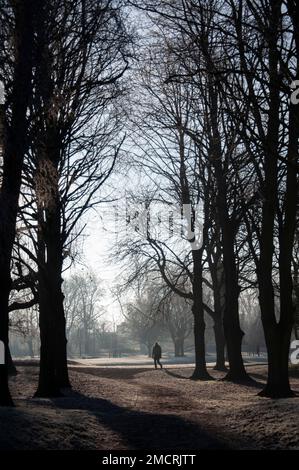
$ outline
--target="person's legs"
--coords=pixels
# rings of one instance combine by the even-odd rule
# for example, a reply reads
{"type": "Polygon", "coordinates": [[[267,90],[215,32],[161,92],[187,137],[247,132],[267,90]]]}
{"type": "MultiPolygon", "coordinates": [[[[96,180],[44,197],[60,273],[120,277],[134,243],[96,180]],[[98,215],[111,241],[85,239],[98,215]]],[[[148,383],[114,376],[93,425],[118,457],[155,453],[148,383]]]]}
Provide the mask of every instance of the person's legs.
{"type": "Polygon", "coordinates": [[[158,360],[157,358],[157,361],[161,369],[162,369],[162,365],[160,361],[160,357],[158,360]]]}
{"type": "Polygon", "coordinates": [[[157,360],[155,357],[154,360],[155,369],[157,369],[157,360]]]}

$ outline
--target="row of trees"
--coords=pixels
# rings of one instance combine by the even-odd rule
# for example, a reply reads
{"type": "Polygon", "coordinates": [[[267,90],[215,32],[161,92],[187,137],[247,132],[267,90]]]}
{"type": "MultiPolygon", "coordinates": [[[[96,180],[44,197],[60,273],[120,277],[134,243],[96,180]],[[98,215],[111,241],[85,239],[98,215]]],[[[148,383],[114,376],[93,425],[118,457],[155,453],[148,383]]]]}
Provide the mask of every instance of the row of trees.
{"type": "Polygon", "coordinates": [[[295,0],[202,0],[150,0],[146,2],[114,0],[40,0],[3,0],[0,11],[0,81],[4,84],[5,100],[0,113],[1,160],[0,225],[0,339],[5,345],[6,364],[0,366],[0,405],[12,404],[7,379],[9,353],[8,342],[9,312],[38,303],[41,348],[38,396],[58,396],[63,387],[70,386],[67,369],[66,325],[61,274],[74,260],[76,244],[84,227],[81,221],[86,210],[101,202],[100,190],[114,168],[122,149],[125,125],[130,137],[131,171],[142,175],[144,187],[130,196],[133,202],[142,202],[148,210],[157,202],[168,208],[190,206],[189,226],[182,228],[183,237],[178,240],[173,234],[176,222],[168,216],[169,228],[164,227],[158,214],[156,227],[134,223],[133,231],[121,238],[116,255],[126,263],[129,284],[158,273],[168,291],[192,306],[196,363],[193,379],[211,380],[205,361],[205,314],[213,319],[217,349],[217,367],[225,370],[225,343],[230,367],[225,379],[237,381],[249,380],[242,358],[242,331],[240,325],[240,293],[246,289],[258,298],[269,363],[268,382],[261,395],[273,397],[292,396],[288,375],[289,344],[296,315],[298,231],[297,225],[299,108],[293,92],[299,79],[299,6],[295,0]],[[149,30],[140,31],[140,56],[130,76],[132,95],[125,94],[123,77],[128,68],[132,41],[125,7],[129,4],[149,30]],[[124,95],[131,106],[124,106],[124,95]]]}
{"type": "MultiPolygon", "coordinates": [[[[194,250],[194,236],[185,236],[192,246],[174,240],[172,236],[162,238],[153,227],[144,231],[134,227],[135,236],[124,237],[119,245],[121,260],[134,260],[129,266],[138,267],[138,273],[159,272],[166,285],[176,294],[192,302],[196,359],[194,378],[211,379],[205,364],[205,311],[213,318],[219,335],[224,333],[230,369],[225,379],[237,381],[249,380],[242,358],[242,331],[240,325],[240,293],[246,289],[257,289],[262,324],[268,353],[269,368],[268,381],[261,395],[271,397],[294,396],[289,384],[288,365],[290,341],[295,318],[294,285],[298,197],[298,156],[299,108],[294,93],[299,76],[299,7],[297,1],[217,0],[197,2],[190,0],[130,2],[145,13],[150,24],[150,33],[143,35],[142,64],[135,83],[131,120],[136,150],[134,157],[135,167],[143,175],[147,188],[131,198],[133,202],[142,201],[148,209],[158,200],[168,207],[174,204],[191,206],[194,215],[198,204],[201,210],[202,243],[194,250]],[[204,286],[209,286],[214,297],[212,308],[204,297],[204,286]]],[[[224,367],[223,352],[218,366],[224,367]]],[[[132,283],[137,275],[132,271],[132,283]]]]}
{"type": "MultiPolygon", "coordinates": [[[[163,351],[173,351],[175,357],[183,357],[186,351],[193,354],[194,344],[192,337],[192,316],[190,302],[175,294],[160,281],[153,279],[131,292],[126,303],[120,301],[122,316],[115,321],[108,313],[103,303],[105,292],[102,281],[90,270],[82,269],[67,277],[63,284],[64,304],[68,357],[91,357],[112,355],[144,353],[151,357],[153,343],[158,340],[163,344],[163,351]]],[[[36,305],[31,308],[15,311],[10,320],[10,348],[12,355],[35,357],[39,355],[39,348],[38,309],[36,305]]],[[[246,291],[240,295],[240,316],[241,324],[245,334],[242,350],[252,355],[259,355],[265,348],[257,299],[250,292],[246,291]]],[[[209,345],[209,352],[214,354],[215,342],[217,335],[213,335],[213,319],[209,316],[206,320],[207,327],[205,338],[209,345]]],[[[210,289],[206,288],[204,294],[207,303],[212,306],[212,297],[210,289]]]]}

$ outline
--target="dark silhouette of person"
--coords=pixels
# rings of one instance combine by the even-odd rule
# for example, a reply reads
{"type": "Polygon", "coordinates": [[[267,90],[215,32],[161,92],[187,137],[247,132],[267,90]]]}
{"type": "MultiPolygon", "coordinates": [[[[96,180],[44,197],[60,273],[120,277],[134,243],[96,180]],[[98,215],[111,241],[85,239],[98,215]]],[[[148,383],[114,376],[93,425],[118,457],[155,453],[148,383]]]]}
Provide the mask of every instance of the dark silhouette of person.
{"type": "Polygon", "coordinates": [[[157,369],[157,364],[159,364],[159,365],[162,370],[162,365],[160,361],[162,354],[162,350],[160,345],[159,345],[157,341],[153,347],[152,353],[152,357],[154,360],[155,369],[157,369]]]}

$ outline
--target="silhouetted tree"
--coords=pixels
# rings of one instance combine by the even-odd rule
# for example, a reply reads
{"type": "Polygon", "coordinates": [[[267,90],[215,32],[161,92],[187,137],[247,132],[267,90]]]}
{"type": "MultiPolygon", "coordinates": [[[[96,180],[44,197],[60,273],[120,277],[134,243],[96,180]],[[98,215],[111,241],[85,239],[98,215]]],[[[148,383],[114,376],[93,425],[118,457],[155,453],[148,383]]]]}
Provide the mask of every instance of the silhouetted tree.
{"type": "Polygon", "coordinates": [[[65,259],[70,252],[72,241],[81,234],[76,225],[83,213],[100,200],[98,191],[111,173],[122,142],[120,112],[114,103],[121,94],[121,89],[118,83],[127,68],[126,56],[128,37],[122,21],[121,2],[104,1],[95,3],[90,1],[60,2],[54,0],[50,2],[40,1],[36,7],[40,20],[37,35],[38,46],[36,58],[35,93],[33,105],[31,109],[32,123],[31,131],[32,143],[28,154],[25,178],[25,184],[31,188],[31,194],[25,193],[27,208],[23,221],[28,227],[34,250],[31,256],[37,266],[41,345],[40,379],[37,396],[54,396],[60,394],[60,388],[70,386],[67,369],[65,322],[63,305],[62,274],[65,259]],[[30,225],[30,218],[37,223],[30,225]]]}
{"type": "MultiPolygon", "coordinates": [[[[4,75],[3,80],[7,94],[6,99],[7,106],[4,106],[5,117],[4,124],[4,138],[2,156],[3,162],[1,176],[0,205],[0,282],[1,286],[0,295],[0,340],[5,344],[5,364],[0,364],[0,405],[13,405],[8,388],[8,335],[9,313],[9,298],[11,287],[11,259],[16,230],[16,224],[24,158],[28,142],[28,132],[27,110],[32,98],[32,74],[34,31],[34,5],[33,1],[14,0],[1,6],[0,15],[1,28],[7,31],[7,17],[10,21],[10,37],[5,36],[5,44],[8,48],[8,41],[13,38],[13,56],[8,58],[13,62],[12,83],[8,84],[4,75]]],[[[1,55],[1,76],[3,73],[3,59],[1,55]]]]}

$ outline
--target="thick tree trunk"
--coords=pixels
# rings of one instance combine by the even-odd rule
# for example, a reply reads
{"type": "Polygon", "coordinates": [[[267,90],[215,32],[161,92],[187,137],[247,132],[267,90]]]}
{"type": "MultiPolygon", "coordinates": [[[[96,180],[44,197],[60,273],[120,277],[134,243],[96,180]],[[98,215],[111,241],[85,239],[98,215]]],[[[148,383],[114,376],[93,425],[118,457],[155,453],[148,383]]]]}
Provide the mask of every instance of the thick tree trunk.
{"type": "Polygon", "coordinates": [[[225,285],[225,301],[223,323],[229,363],[229,371],[225,379],[235,381],[246,381],[249,379],[244,366],[242,355],[242,339],[244,334],[240,327],[239,310],[239,289],[236,262],[236,258],[234,250],[234,242],[235,236],[232,223],[229,219],[226,203],[223,199],[223,193],[226,194],[225,184],[222,173],[218,167],[218,163],[216,164],[219,183],[218,192],[218,207],[222,232],[223,248],[223,261],[225,285]]]}
{"type": "Polygon", "coordinates": [[[208,380],[212,380],[212,378],[208,372],[206,367],[205,348],[205,327],[204,312],[202,292],[202,249],[198,250],[194,250],[193,253],[194,275],[193,286],[193,304],[192,309],[194,320],[194,335],[195,357],[195,369],[192,375],[191,379],[208,380]]]}
{"type": "MultiPolygon", "coordinates": [[[[224,380],[239,381],[246,381],[250,379],[245,369],[242,356],[242,339],[244,334],[240,327],[238,299],[239,295],[239,287],[233,274],[230,279],[226,284],[226,298],[223,323],[229,364],[229,371],[224,380]]],[[[231,271],[235,271],[235,266],[230,266],[234,269],[227,269],[225,276],[229,277],[231,271]]],[[[232,265],[233,259],[228,263],[232,265]]]]}
{"type": "MultiPolygon", "coordinates": [[[[263,290],[260,294],[261,313],[268,355],[268,379],[265,387],[259,395],[272,398],[285,398],[295,396],[290,387],[288,365],[289,367],[289,355],[290,343],[294,319],[294,312],[295,308],[293,304],[292,293],[292,281],[291,264],[293,240],[296,216],[296,211],[294,206],[293,215],[293,221],[286,224],[284,228],[280,233],[280,249],[279,262],[280,284],[280,317],[278,322],[275,315],[273,295],[269,305],[269,290],[267,291],[267,285],[272,281],[264,274],[260,273],[260,286],[263,290]],[[272,305],[272,314],[270,309],[272,305]]],[[[288,204],[287,205],[286,216],[288,216],[288,204]]],[[[293,170],[295,179],[295,170],[293,170]]],[[[288,202],[288,196],[285,200],[288,202]]],[[[260,270],[263,271],[262,265],[260,270]]],[[[291,202],[291,206],[295,203],[291,202]]]]}
{"type": "Polygon", "coordinates": [[[53,298],[52,297],[52,291],[47,281],[47,274],[45,268],[40,268],[39,271],[38,292],[39,298],[39,316],[40,338],[40,366],[38,387],[35,396],[38,397],[56,397],[61,395],[60,389],[57,382],[56,371],[56,347],[57,349],[55,330],[55,318],[53,314],[51,306],[53,298]]]}
{"type": "Polygon", "coordinates": [[[215,341],[216,349],[216,364],[214,368],[216,370],[223,371],[227,371],[225,356],[225,340],[223,324],[223,316],[225,305],[225,279],[223,265],[221,261],[221,251],[218,244],[216,247],[218,251],[218,257],[214,263],[210,260],[209,264],[210,268],[213,285],[214,293],[213,291],[214,303],[214,316],[213,314],[214,328],[215,341]]]}
{"type": "Polygon", "coordinates": [[[222,316],[220,315],[216,315],[215,317],[214,326],[214,330],[216,349],[216,364],[214,368],[214,370],[225,371],[227,371],[227,368],[225,364],[225,341],[223,325],[222,316]]]}
{"type": "Polygon", "coordinates": [[[53,221],[48,219],[47,224],[49,229],[48,233],[49,237],[48,242],[48,249],[49,259],[52,260],[51,265],[48,269],[49,278],[49,282],[51,286],[52,296],[52,312],[54,320],[54,341],[56,342],[55,355],[55,361],[56,383],[59,388],[70,388],[71,386],[69,379],[67,361],[67,349],[66,326],[64,307],[64,295],[62,291],[62,285],[63,249],[61,241],[60,226],[60,212],[57,206],[53,219],[53,221]],[[54,225],[54,229],[51,231],[52,221],[54,225]]]}
{"type": "Polygon", "coordinates": [[[265,330],[266,341],[268,354],[268,377],[266,385],[263,390],[259,394],[260,396],[272,398],[284,398],[293,397],[294,393],[290,387],[288,366],[289,368],[289,350],[292,327],[281,329],[279,325],[268,327],[265,330]]]}
{"type": "Polygon", "coordinates": [[[41,98],[37,112],[42,121],[37,138],[37,148],[36,152],[37,164],[37,171],[35,179],[39,224],[39,237],[43,246],[44,254],[40,266],[40,286],[42,298],[40,305],[41,348],[40,379],[38,393],[53,395],[59,393],[60,388],[70,387],[67,368],[67,347],[62,287],[63,247],[61,228],[61,205],[59,189],[59,180],[58,169],[62,144],[59,130],[53,114],[53,92],[52,59],[48,47],[49,40],[45,27],[41,27],[47,23],[47,6],[45,1],[37,3],[38,14],[40,18],[40,26],[37,32],[40,46],[36,76],[37,87],[37,93],[41,98]],[[47,373],[47,367],[51,367],[51,374],[52,386],[46,377],[47,373]],[[49,355],[48,350],[52,351],[50,359],[49,355]],[[45,346],[42,341],[46,341],[45,346]]]}
{"type": "Polygon", "coordinates": [[[225,379],[235,381],[246,381],[249,379],[244,366],[242,356],[242,339],[244,334],[240,327],[238,299],[239,301],[239,291],[238,278],[236,264],[236,257],[234,247],[236,230],[235,221],[230,219],[227,195],[228,191],[226,178],[222,163],[222,154],[221,139],[218,126],[218,93],[216,88],[213,84],[213,80],[210,76],[209,92],[211,115],[211,125],[213,134],[210,147],[210,155],[211,161],[214,167],[217,185],[217,194],[216,198],[217,210],[219,217],[219,223],[221,228],[223,248],[223,261],[225,284],[225,302],[223,323],[230,369],[225,379]]]}
{"type": "Polygon", "coordinates": [[[52,297],[51,293],[56,292],[50,282],[46,282],[47,290],[39,289],[40,303],[40,338],[41,342],[40,357],[40,372],[38,389],[35,396],[61,396],[60,389],[70,387],[67,364],[67,356],[66,347],[67,343],[65,335],[65,322],[63,309],[57,300],[52,297]]]}
{"type": "Polygon", "coordinates": [[[4,344],[5,352],[5,364],[0,364],[0,406],[13,405],[8,385],[8,337],[9,319],[8,304],[11,285],[10,270],[11,257],[15,235],[16,223],[24,157],[28,143],[27,138],[27,129],[26,112],[32,93],[31,81],[32,77],[33,23],[33,1],[18,0],[12,3],[15,16],[15,24],[14,37],[12,43],[15,47],[14,56],[14,69],[13,86],[11,98],[11,123],[4,133],[2,180],[0,196],[0,341],[4,344]]]}
{"type": "Polygon", "coordinates": [[[195,357],[195,369],[191,377],[192,379],[197,380],[212,380],[212,378],[208,372],[206,367],[205,350],[205,324],[204,320],[203,313],[200,308],[198,310],[197,306],[193,306],[194,324],[194,335],[195,357]]]}
{"type": "MultiPolygon", "coordinates": [[[[8,383],[8,375],[9,353],[9,341],[8,336],[9,324],[8,307],[8,303],[10,288],[10,284],[5,278],[2,273],[0,277],[1,290],[0,291],[0,340],[4,345],[4,364],[0,364],[0,406],[13,406],[13,402],[10,393],[8,383]]],[[[6,272],[8,279],[10,279],[10,274],[6,272]]]]}
{"type": "Polygon", "coordinates": [[[43,243],[45,244],[47,255],[43,260],[43,265],[39,282],[40,316],[41,355],[40,364],[40,380],[36,396],[60,396],[60,389],[70,387],[67,364],[67,343],[65,329],[65,319],[63,303],[62,282],[61,276],[62,266],[62,252],[60,230],[60,221],[59,214],[51,207],[51,211],[46,211],[46,217],[41,235],[43,243]],[[51,357],[49,357],[49,351],[51,351],[51,357]]]}
{"type": "MultiPolygon", "coordinates": [[[[279,189],[278,184],[278,162],[277,155],[279,147],[279,129],[280,121],[279,117],[280,97],[277,82],[279,75],[279,62],[277,54],[277,48],[281,25],[281,8],[282,2],[276,2],[271,6],[270,25],[272,29],[272,33],[269,43],[270,97],[270,109],[268,125],[267,142],[264,169],[265,173],[261,239],[260,253],[260,261],[258,267],[258,278],[259,282],[261,314],[268,354],[268,380],[266,386],[260,395],[273,398],[286,398],[294,395],[290,388],[288,371],[289,348],[294,318],[293,291],[291,265],[295,230],[297,221],[298,185],[298,175],[297,171],[298,157],[299,122],[299,109],[297,104],[293,104],[291,100],[289,106],[289,134],[285,191],[283,204],[284,210],[284,221],[279,218],[279,228],[278,232],[279,246],[280,316],[279,321],[276,320],[274,296],[273,275],[274,233],[279,189]]],[[[297,57],[299,61],[299,31],[298,26],[299,8],[290,2],[288,6],[295,30],[295,40],[297,57]]],[[[299,70],[297,66],[296,77],[299,80],[299,70]]]]}

